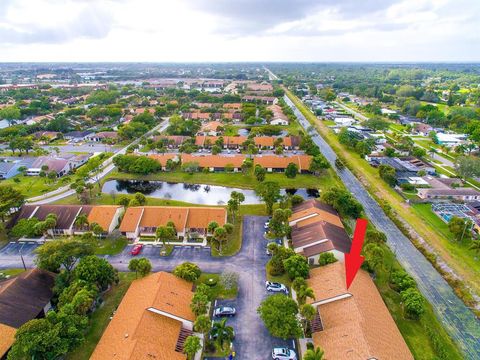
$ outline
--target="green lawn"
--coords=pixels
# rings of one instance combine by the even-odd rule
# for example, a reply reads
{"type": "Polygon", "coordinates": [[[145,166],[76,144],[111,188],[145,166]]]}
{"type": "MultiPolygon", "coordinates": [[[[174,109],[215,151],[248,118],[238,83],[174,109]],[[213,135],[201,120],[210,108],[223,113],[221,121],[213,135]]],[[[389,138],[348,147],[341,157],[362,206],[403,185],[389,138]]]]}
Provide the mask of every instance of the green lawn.
{"type": "Polygon", "coordinates": [[[98,255],[112,255],[119,254],[125,247],[128,243],[128,240],[124,237],[120,237],[116,239],[108,238],[104,239],[100,239],[98,242],[98,246],[94,252],[98,255]]]}
{"type": "Polygon", "coordinates": [[[9,276],[7,277],[15,276],[25,271],[24,269],[20,268],[9,268],[11,269],[6,269],[0,270],[0,279],[5,278],[3,277],[9,276]]]}
{"type": "MultiPolygon", "coordinates": [[[[462,355],[436,317],[430,304],[426,302],[426,310],[421,319],[417,321],[404,318],[401,302],[400,294],[390,288],[388,281],[388,271],[384,271],[377,274],[375,281],[383,299],[396,323],[400,331],[416,360],[420,360],[441,359],[439,358],[432,341],[425,330],[426,325],[435,333],[442,344],[447,355],[444,359],[463,359],[462,355]]],[[[385,269],[389,269],[392,264],[399,266],[395,259],[393,254],[389,251],[384,258],[384,265],[385,269]]]]}
{"type": "Polygon", "coordinates": [[[232,299],[237,297],[238,291],[238,287],[233,288],[228,290],[224,288],[220,282],[220,274],[210,273],[202,273],[199,279],[194,283],[197,285],[203,283],[209,285],[212,292],[211,293],[213,299],[232,299]],[[213,279],[213,286],[210,286],[211,282],[210,279],[213,279]]]}
{"type": "MultiPolygon", "coordinates": [[[[291,287],[291,284],[292,282],[289,277],[286,273],[281,275],[276,276],[270,275],[270,262],[268,262],[266,266],[266,278],[268,281],[277,282],[281,283],[289,287],[291,287]]],[[[265,240],[266,242],[268,241],[266,240],[265,240]]]]}
{"type": "Polygon", "coordinates": [[[389,127],[391,130],[402,133],[405,132],[406,128],[404,125],[395,123],[391,123],[389,127]]]}
{"type": "Polygon", "coordinates": [[[35,197],[54,190],[59,187],[63,186],[69,183],[71,179],[67,176],[68,177],[59,178],[52,182],[51,180],[37,176],[30,176],[18,175],[14,177],[9,179],[3,180],[0,183],[2,185],[10,185],[21,192],[24,196],[29,197],[35,197]]]}
{"type": "MultiPolygon", "coordinates": [[[[250,189],[254,188],[259,183],[253,175],[247,175],[240,173],[202,173],[202,172],[191,174],[183,172],[164,172],[148,175],[139,175],[123,173],[114,170],[108,177],[108,179],[126,179],[151,180],[205,184],[226,186],[250,189]]],[[[332,169],[328,169],[323,175],[317,176],[306,174],[300,174],[292,179],[288,178],[282,173],[267,174],[265,181],[273,181],[278,182],[281,188],[314,188],[325,189],[337,185],[339,182],[338,178],[332,169]]]]}
{"type": "Polygon", "coordinates": [[[239,127],[232,125],[225,125],[224,130],[224,136],[234,136],[238,135],[238,133],[239,127]]]}
{"type": "Polygon", "coordinates": [[[96,310],[92,315],[85,336],[85,340],[78,348],[66,355],[66,360],[88,360],[93,352],[109,322],[109,318],[117,308],[131,283],[135,278],[135,273],[124,273],[119,273],[120,281],[118,285],[114,285],[104,296],[104,302],[101,307],[96,310]]]}

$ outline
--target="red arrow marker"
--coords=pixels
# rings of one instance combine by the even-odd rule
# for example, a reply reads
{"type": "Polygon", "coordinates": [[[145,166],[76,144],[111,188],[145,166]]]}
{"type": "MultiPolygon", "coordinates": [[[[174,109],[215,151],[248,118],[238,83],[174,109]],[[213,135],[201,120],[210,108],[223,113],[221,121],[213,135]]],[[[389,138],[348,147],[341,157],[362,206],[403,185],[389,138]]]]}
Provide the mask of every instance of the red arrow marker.
{"type": "Polygon", "coordinates": [[[357,219],[356,225],[352,242],[350,253],[345,254],[345,260],[346,282],[347,289],[349,288],[355,277],[364,260],[364,257],[360,255],[364,241],[367,226],[368,222],[366,219],[357,219]]]}

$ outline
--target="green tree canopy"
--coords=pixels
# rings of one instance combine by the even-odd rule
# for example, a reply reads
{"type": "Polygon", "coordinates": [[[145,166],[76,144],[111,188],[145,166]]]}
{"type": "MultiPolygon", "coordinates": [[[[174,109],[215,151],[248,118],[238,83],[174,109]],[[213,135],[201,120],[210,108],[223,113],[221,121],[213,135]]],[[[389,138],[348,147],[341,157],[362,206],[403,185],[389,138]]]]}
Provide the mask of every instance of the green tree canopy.
{"type": "Polygon", "coordinates": [[[276,182],[270,181],[266,181],[261,183],[256,187],[255,191],[258,196],[266,203],[267,211],[270,215],[272,212],[274,203],[280,199],[280,185],[276,182]]]}
{"type": "Polygon", "coordinates": [[[93,255],[82,257],[74,271],[75,273],[75,277],[81,280],[97,285],[99,289],[104,290],[115,281],[117,280],[117,275],[115,270],[111,264],[106,260],[93,255]]]}
{"type": "Polygon", "coordinates": [[[175,267],[175,268],[173,272],[174,275],[190,282],[194,282],[195,281],[200,277],[201,273],[201,272],[200,268],[196,264],[189,262],[185,262],[175,267]]]}
{"type": "Polygon", "coordinates": [[[297,316],[299,310],[296,302],[289,297],[281,294],[277,294],[270,296],[263,300],[257,311],[269,332],[272,336],[287,339],[301,336],[302,332],[297,316]]]}
{"type": "Polygon", "coordinates": [[[62,266],[68,271],[71,271],[76,263],[79,259],[94,253],[94,247],[92,243],[86,241],[74,239],[75,240],[58,240],[47,242],[35,250],[37,256],[35,261],[38,267],[49,271],[58,272],[62,266]]]}
{"type": "Polygon", "coordinates": [[[288,275],[292,280],[299,277],[307,278],[309,273],[309,266],[306,258],[300,254],[296,254],[291,256],[283,261],[284,266],[285,270],[288,275]]]}

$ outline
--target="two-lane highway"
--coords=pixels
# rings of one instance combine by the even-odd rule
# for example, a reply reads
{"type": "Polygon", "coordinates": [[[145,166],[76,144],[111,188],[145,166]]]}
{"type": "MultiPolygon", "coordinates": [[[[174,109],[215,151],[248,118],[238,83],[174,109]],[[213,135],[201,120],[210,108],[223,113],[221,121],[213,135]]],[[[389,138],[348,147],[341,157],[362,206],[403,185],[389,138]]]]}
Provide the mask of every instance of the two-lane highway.
{"type": "Polygon", "coordinates": [[[346,186],[363,206],[366,214],[372,223],[381,231],[387,235],[387,243],[395,253],[400,263],[417,281],[419,289],[432,305],[436,314],[450,334],[457,342],[465,354],[466,359],[480,360],[480,322],[461,300],[457,297],[449,285],[428,261],[415,247],[410,241],[387,216],[377,202],[370,196],[368,192],[352,173],[348,169],[338,170],[334,164],[337,157],[335,153],[326,141],[315,131],[311,131],[311,125],[289,98],[285,95],[284,99],[294,112],[303,128],[313,134],[313,140],[330,163],[346,186]]]}

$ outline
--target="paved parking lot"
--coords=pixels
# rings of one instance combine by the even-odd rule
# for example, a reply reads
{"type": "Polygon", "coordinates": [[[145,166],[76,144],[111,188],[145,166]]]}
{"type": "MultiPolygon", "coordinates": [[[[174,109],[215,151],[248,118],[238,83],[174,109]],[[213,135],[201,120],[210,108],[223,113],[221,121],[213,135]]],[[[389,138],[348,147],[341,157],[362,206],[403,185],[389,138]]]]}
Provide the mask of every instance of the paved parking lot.
{"type": "Polygon", "coordinates": [[[7,245],[0,249],[0,256],[5,255],[18,255],[22,254],[24,256],[34,256],[33,252],[40,244],[32,241],[30,242],[11,242],[7,244],[7,245]]]}

